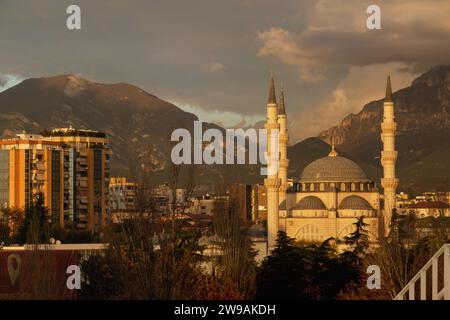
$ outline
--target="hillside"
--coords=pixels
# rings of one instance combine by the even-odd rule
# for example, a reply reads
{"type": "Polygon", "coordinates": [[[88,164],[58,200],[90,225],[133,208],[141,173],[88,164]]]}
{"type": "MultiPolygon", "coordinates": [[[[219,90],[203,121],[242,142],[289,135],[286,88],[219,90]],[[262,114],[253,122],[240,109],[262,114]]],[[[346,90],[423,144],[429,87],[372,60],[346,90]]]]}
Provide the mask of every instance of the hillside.
{"type": "MultiPolygon", "coordinates": [[[[19,132],[25,131],[33,133],[38,133],[53,127],[72,127],[99,130],[108,134],[112,151],[111,171],[113,175],[131,175],[130,169],[135,165],[137,159],[148,159],[147,164],[157,172],[154,176],[157,181],[169,180],[171,144],[169,140],[172,132],[178,128],[185,128],[192,132],[194,121],[199,119],[194,115],[185,111],[135,86],[123,83],[111,84],[100,84],[72,75],[62,75],[53,77],[28,79],[0,94],[0,136],[10,137],[19,132]]],[[[223,185],[229,166],[214,167],[202,166],[196,169],[196,180],[211,184],[223,185]]],[[[240,170],[244,168],[235,168],[237,172],[236,177],[245,177],[240,170]]],[[[204,123],[204,128],[218,127],[213,124],[204,123]]]]}
{"type": "MultiPolygon", "coordinates": [[[[53,77],[28,79],[0,94],[0,136],[11,137],[16,133],[24,131],[38,133],[50,128],[70,126],[103,131],[108,134],[113,154],[111,164],[113,175],[133,176],[131,172],[137,158],[148,160],[148,164],[155,172],[154,176],[155,182],[169,180],[171,167],[170,154],[172,144],[169,140],[172,131],[178,128],[185,128],[192,132],[196,116],[137,87],[126,83],[106,84],[97,83],[72,75],[62,75],[53,77]]],[[[450,160],[450,66],[438,66],[414,80],[410,86],[394,93],[395,110],[398,127],[397,147],[399,151],[398,170],[401,183],[399,189],[414,192],[420,192],[433,189],[448,190],[450,186],[450,173],[448,164],[450,160]]],[[[322,132],[317,138],[308,138],[289,147],[288,151],[290,160],[289,177],[297,180],[304,167],[312,161],[328,154],[330,148],[327,143],[333,137],[338,144],[337,149],[340,154],[357,162],[377,183],[381,175],[379,156],[381,148],[380,127],[382,116],[382,99],[367,103],[359,113],[349,115],[338,125],[322,132]]],[[[263,182],[258,165],[196,165],[195,170],[196,183],[214,191],[223,192],[229,184],[235,182],[248,183],[263,182]]],[[[204,128],[224,129],[213,124],[204,123],[204,128]]]]}
{"type": "MultiPolygon", "coordinates": [[[[448,169],[450,146],[450,66],[436,66],[413,81],[411,86],[399,90],[393,94],[396,121],[398,125],[397,140],[398,159],[397,169],[400,180],[399,189],[415,193],[433,189],[442,190],[450,190],[450,174],[448,169]]],[[[383,109],[383,100],[377,100],[366,104],[359,113],[349,115],[342,120],[340,124],[322,132],[318,137],[326,142],[334,138],[339,148],[347,153],[362,163],[367,163],[380,168],[379,158],[381,148],[380,131],[383,109]]],[[[395,79],[392,80],[395,89],[395,79]]]]}

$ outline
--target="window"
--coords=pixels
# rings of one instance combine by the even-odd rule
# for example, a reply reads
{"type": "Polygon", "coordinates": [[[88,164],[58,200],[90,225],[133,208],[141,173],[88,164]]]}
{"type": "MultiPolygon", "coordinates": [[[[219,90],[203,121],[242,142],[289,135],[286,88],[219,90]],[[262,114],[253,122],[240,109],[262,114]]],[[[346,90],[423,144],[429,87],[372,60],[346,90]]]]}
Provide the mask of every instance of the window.
{"type": "Polygon", "coordinates": [[[346,187],[345,183],[341,183],[341,191],[346,191],[346,187]]]}
{"type": "Polygon", "coordinates": [[[320,191],[324,191],[325,190],[324,183],[320,183],[319,189],[320,191]]]}
{"type": "Polygon", "coordinates": [[[310,185],[310,191],[313,192],[314,190],[314,185],[312,182],[310,185]]]}
{"type": "Polygon", "coordinates": [[[356,186],[355,183],[352,183],[351,186],[351,191],[355,191],[356,190],[356,186]]]}

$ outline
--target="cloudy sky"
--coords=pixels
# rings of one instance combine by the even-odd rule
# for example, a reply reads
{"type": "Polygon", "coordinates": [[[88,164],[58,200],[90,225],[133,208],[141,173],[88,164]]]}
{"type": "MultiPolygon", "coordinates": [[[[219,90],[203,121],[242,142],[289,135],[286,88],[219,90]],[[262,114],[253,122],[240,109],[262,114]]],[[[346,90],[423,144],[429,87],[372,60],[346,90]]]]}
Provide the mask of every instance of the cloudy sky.
{"type": "Polygon", "coordinates": [[[413,78],[433,65],[450,63],[450,1],[446,0],[228,0],[70,0],[0,0],[0,91],[26,78],[71,73],[96,81],[105,83],[126,82],[136,85],[197,115],[203,120],[216,122],[227,127],[251,125],[264,119],[269,73],[274,72],[278,87],[284,82],[292,142],[308,136],[317,135],[320,131],[338,123],[346,114],[359,111],[365,103],[383,97],[385,77],[389,71],[392,75],[394,90],[407,86],[413,78]],[[69,4],[78,4],[81,8],[82,30],[69,31],[66,27],[66,9],[69,4]],[[366,29],[367,7],[375,3],[381,7],[381,30],[366,29]]]}

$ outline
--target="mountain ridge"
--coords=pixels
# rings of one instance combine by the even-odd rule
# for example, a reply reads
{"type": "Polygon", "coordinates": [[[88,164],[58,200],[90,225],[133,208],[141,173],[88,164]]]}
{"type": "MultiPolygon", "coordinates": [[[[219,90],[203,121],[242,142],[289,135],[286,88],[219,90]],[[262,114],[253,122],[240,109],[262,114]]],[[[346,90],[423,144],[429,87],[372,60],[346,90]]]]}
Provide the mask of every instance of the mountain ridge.
{"type": "MultiPolygon", "coordinates": [[[[110,84],[97,83],[72,74],[50,77],[30,78],[0,93],[0,136],[10,137],[19,132],[24,131],[37,133],[52,127],[73,127],[103,131],[110,136],[112,155],[112,175],[129,175],[134,156],[147,157],[159,180],[169,179],[167,172],[170,168],[170,146],[169,137],[174,129],[185,128],[193,133],[193,124],[198,117],[136,86],[121,82],[110,84]]],[[[443,150],[441,163],[450,163],[450,132],[450,66],[436,66],[412,81],[411,86],[395,91],[393,95],[398,126],[397,144],[399,152],[398,170],[400,178],[400,189],[418,193],[432,188],[447,189],[450,184],[450,175],[443,166],[445,174],[440,175],[431,168],[431,162],[439,161],[439,150],[443,150]]],[[[336,142],[338,153],[357,162],[377,184],[381,175],[381,169],[379,156],[381,151],[380,126],[382,119],[382,99],[366,103],[360,112],[344,117],[339,124],[321,132],[318,136],[300,141],[288,147],[290,161],[289,178],[298,179],[304,167],[312,161],[328,154],[331,137],[336,142]]],[[[218,184],[223,191],[232,182],[251,183],[262,182],[263,177],[259,175],[259,166],[204,165],[199,167],[197,178],[214,190],[218,184]]],[[[204,128],[224,129],[214,124],[204,122],[204,128]]]]}
{"type": "MultiPolygon", "coordinates": [[[[397,171],[400,178],[400,187],[415,193],[421,192],[425,186],[421,186],[421,181],[430,179],[426,176],[430,171],[432,164],[427,162],[421,162],[426,156],[440,150],[446,155],[445,151],[450,149],[450,65],[440,65],[432,68],[412,81],[410,86],[398,90],[393,93],[395,116],[397,124],[397,131],[396,148],[398,152],[397,171]],[[417,173],[413,176],[406,173],[412,169],[417,173]]],[[[380,161],[379,157],[382,147],[380,135],[380,129],[383,113],[383,99],[368,102],[359,113],[347,115],[339,124],[321,132],[318,136],[321,140],[328,141],[334,140],[341,149],[360,161],[380,168],[380,161]]],[[[435,176],[436,188],[442,189],[450,187],[450,175],[435,176]]],[[[443,157],[442,162],[450,160],[443,157]]],[[[427,183],[427,188],[434,187],[427,183]]]]}

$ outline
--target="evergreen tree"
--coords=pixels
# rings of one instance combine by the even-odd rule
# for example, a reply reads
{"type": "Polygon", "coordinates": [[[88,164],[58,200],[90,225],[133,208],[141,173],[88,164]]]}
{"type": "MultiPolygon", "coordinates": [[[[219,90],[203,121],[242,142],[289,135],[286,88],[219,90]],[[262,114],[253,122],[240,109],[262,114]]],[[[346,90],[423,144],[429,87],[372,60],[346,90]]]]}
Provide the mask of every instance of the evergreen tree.
{"type": "Polygon", "coordinates": [[[275,247],[271,254],[265,258],[259,271],[256,299],[281,299],[285,300],[298,299],[312,299],[309,290],[313,288],[308,273],[310,263],[302,250],[294,246],[294,239],[287,236],[286,233],[279,231],[278,233],[275,247]]]}
{"type": "Polygon", "coordinates": [[[354,224],[355,228],[355,231],[344,237],[344,242],[347,246],[347,250],[343,253],[343,257],[350,259],[350,261],[356,268],[360,267],[363,263],[363,259],[365,258],[366,252],[369,246],[369,237],[368,232],[366,228],[368,224],[364,222],[364,216],[360,216],[354,224]]]}
{"type": "Polygon", "coordinates": [[[390,231],[388,236],[389,240],[397,242],[399,241],[399,234],[400,224],[401,220],[399,215],[397,213],[396,208],[393,208],[392,210],[392,214],[390,224],[390,231]]]}
{"type": "Polygon", "coordinates": [[[312,243],[296,243],[294,239],[289,237],[283,232],[279,232],[276,242],[276,245],[271,255],[264,260],[258,274],[258,287],[256,299],[285,299],[302,300],[335,299],[342,290],[346,287],[348,283],[354,280],[356,272],[354,266],[337,254],[335,248],[331,243],[333,239],[328,239],[319,245],[312,243]]]}
{"type": "Polygon", "coordinates": [[[24,220],[18,234],[18,241],[21,243],[37,244],[40,243],[48,243],[50,236],[50,226],[48,222],[48,216],[49,216],[47,207],[44,206],[44,200],[42,194],[38,194],[35,199],[32,205],[25,210],[25,215],[24,220]]]}

